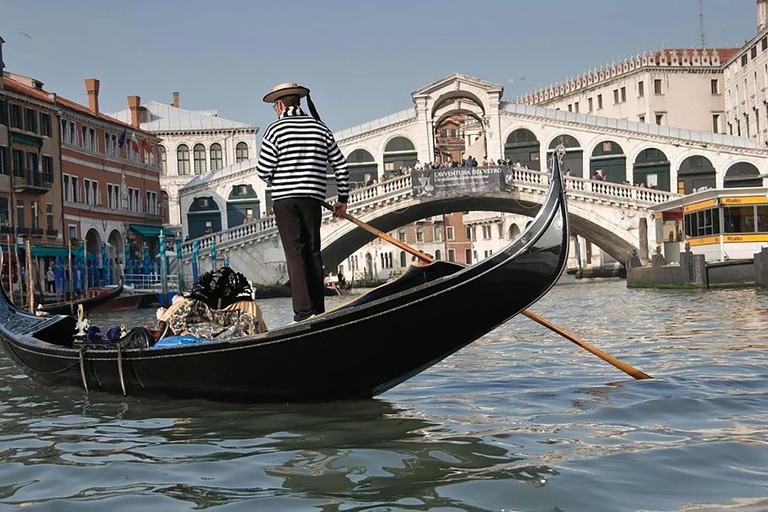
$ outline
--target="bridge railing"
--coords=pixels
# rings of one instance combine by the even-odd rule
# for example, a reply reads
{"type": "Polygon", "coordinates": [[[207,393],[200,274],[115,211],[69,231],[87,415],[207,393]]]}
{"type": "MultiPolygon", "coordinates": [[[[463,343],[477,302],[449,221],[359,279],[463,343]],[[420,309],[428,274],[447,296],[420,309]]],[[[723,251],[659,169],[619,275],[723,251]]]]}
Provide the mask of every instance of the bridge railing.
{"type": "MultiPolygon", "coordinates": [[[[565,187],[577,195],[647,205],[658,204],[680,196],[669,192],[577,177],[565,176],[565,187]]],[[[276,227],[274,215],[258,219],[253,223],[240,225],[229,229],[182,243],[182,252],[185,257],[191,256],[194,241],[198,242],[201,256],[207,255],[213,241],[219,248],[231,243],[262,235],[274,234],[276,227]]],[[[348,212],[352,213],[356,210],[383,197],[395,196],[399,193],[406,197],[412,190],[412,175],[404,175],[350,191],[348,212]]],[[[527,185],[541,189],[549,188],[550,172],[532,170],[519,167],[505,168],[505,178],[511,177],[507,184],[513,187],[527,185]]],[[[330,218],[331,212],[324,212],[324,218],[330,218]]],[[[332,204],[336,200],[332,198],[328,201],[332,204]]]]}

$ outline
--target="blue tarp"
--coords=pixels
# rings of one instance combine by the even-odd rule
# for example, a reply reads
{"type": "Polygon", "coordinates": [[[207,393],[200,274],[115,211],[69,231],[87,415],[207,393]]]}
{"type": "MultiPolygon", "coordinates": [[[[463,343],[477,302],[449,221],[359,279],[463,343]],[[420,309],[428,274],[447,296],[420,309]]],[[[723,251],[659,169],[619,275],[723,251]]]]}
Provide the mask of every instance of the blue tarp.
{"type": "Polygon", "coordinates": [[[194,344],[210,342],[214,340],[203,339],[188,335],[183,336],[173,336],[161,339],[151,347],[153,348],[158,348],[174,346],[194,344]]]}

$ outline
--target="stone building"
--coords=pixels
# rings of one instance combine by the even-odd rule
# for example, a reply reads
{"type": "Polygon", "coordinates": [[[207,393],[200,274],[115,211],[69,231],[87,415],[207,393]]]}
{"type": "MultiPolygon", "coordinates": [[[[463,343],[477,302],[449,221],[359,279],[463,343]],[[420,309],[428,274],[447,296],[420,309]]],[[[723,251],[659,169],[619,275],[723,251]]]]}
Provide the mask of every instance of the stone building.
{"type": "Polygon", "coordinates": [[[132,109],[137,109],[140,128],[154,134],[160,138],[159,153],[161,172],[161,204],[164,224],[181,233],[181,222],[186,222],[185,215],[180,206],[179,190],[194,178],[256,157],[256,135],[259,127],[218,117],[216,110],[188,110],[180,107],[180,95],[177,91],[173,95],[173,103],[169,105],[153,101],[138,105],[129,104],[129,108],[110,115],[123,122],[130,122],[132,109]]]}

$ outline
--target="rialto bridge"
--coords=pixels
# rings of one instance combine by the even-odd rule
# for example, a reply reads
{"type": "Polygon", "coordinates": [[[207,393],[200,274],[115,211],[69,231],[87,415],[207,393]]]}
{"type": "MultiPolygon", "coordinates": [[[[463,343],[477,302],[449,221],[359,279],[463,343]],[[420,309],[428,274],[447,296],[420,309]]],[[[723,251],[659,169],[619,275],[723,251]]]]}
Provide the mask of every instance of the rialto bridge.
{"type": "MultiPolygon", "coordinates": [[[[474,129],[466,142],[468,150],[481,148],[488,161],[509,158],[539,186],[522,189],[519,181],[509,193],[524,206],[539,204],[547,179],[542,166],[557,145],[563,144],[567,151],[563,168],[570,171],[568,181],[572,194],[582,193],[584,197],[570,202],[572,229],[623,263],[634,248],[641,256],[647,254],[652,230],[640,232],[647,223],[646,207],[678,193],[688,193],[703,187],[762,186],[768,153],[751,140],[727,135],[693,131],[504,102],[502,86],[457,73],[421,88],[410,95],[415,107],[334,134],[349,163],[355,189],[349,211],[385,231],[421,218],[456,211],[502,211],[531,214],[522,206],[516,212],[509,201],[487,195],[448,200],[428,200],[412,198],[410,177],[382,180],[406,166],[433,161],[440,152],[437,133],[448,119],[462,115],[474,129]],[[597,173],[604,177],[603,182],[588,179],[597,173]],[[625,183],[642,184],[647,188],[621,186],[625,183]],[[366,187],[375,177],[379,184],[366,187]]],[[[253,265],[252,276],[259,283],[272,283],[283,279],[283,257],[272,219],[267,216],[269,199],[263,183],[256,177],[253,159],[195,178],[181,192],[185,240],[198,239],[202,248],[216,239],[220,254],[228,250],[231,263],[241,269],[253,265]],[[243,223],[248,209],[259,219],[254,223],[243,223]],[[236,253],[243,252],[243,260],[238,263],[236,253]]],[[[327,219],[323,226],[325,257],[329,269],[371,238],[327,219]]],[[[191,243],[185,243],[185,252],[191,252],[191,243]]]]}

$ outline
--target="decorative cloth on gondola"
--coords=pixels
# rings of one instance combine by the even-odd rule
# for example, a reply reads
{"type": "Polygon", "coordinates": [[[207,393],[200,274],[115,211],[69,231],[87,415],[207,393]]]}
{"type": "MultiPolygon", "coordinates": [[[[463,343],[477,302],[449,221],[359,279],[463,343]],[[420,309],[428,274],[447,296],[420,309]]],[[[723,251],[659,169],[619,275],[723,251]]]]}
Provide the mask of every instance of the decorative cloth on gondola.
{"type": "Polygon", "coordinates": [[[204,302],[194,299],[180,299],[173,304],[158,320],[167,323],[174,335],[191,335],[199,338],[210,339],[227,339],[259,333],[259,326],[263,324],[263,320],[231,305],[229,309],[221,310],[210,309],[204,302]]]}

